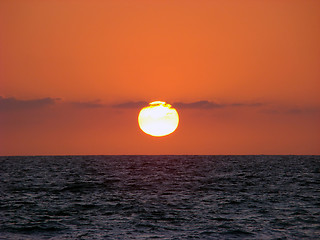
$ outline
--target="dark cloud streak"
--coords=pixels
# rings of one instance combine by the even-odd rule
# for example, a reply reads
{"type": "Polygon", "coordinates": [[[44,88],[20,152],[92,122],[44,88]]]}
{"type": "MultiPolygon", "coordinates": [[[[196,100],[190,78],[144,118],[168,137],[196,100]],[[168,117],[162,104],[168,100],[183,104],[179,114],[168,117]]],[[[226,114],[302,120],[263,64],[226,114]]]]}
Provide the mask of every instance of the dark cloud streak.
{"type": "Polygon", "coordinates": [[[112,107],[117,108],[140,108],[144,107],[148,105],[148,102],[144,101],[140,101],[136,102],[130,101],[131,102],[126,102],[118,104],[112,105],[112,107]]]}
{"type": "MultiPolygon", "coordinates": [[[[0,95],[0,112],[26,110],[42,108],[58,104],[68,106],[72,108],[87,109],[91,109],[106,108],[111,107],[117,109],[140,109],[150,104],[146,101],[132,101],[124,102],[112,105],[103,104],[100,100],[91,101],[83,102],[79,101],[71,102],[58,101],[62,99],[59,98],[51,98],[51,97],[36,99],[27,100],[19,99],[12,97],[7,98],[0,95]]],[[[320,114],[320,107],[314,107],[309,106],[301,107],[286,107],[274,104],[268,104],[259,102],[243,103],[239,102],[231,103],[218,103],[211,101],[205,100],[200,101],[190,102],[176,102],[172,103],[173,107],[180,109],[192,109],[205,110],[241,108],[247,108],[245,107],[254,108],[259,108],[263,112],[267,114],[284,114],[293,115],[316,114],[320,114]]]]}
{"type": "Polygon", "coordinates": [[[279,108],[276,108],[266,109],[262,111],[267,114],[272,114],[276,115],[280,114],[295,115],[316,115],[320,114],[320,107],[310,107],[302,108],[298,107],[290,108],[285,108],[277,107],[279,108]]]}
{"type": "MultiPolygon", "coordinates": [[[[212,109],[230,107],[259,107],[264,105],[266,104],[260,103],[240,103],[222,104],[206,100],[201,100],[203,101],[189,102],[175,102],[172,104],[175,108],[182,109],[212,109]]],[[[141,108],[148,105],[148,102],[144,101],[132,102],[134,101],[128,101],[130,102],[126,102],[118,104],[112,105],[112,107],[117,108],[141,108]]]]}
{"type": "Polygon", "coordinates": [[[178,102],[174,103],[174,106],[178,108],[187,109],[213,109],[217,108],[236,107],[259,107],[265,105],[264,103],[258,103],[260,102],[254,103],[239,103],[223,104],[212,102],[205,100],[201,101],[200,101],[188,103],[178,102]]]}
{"type": "Polygon", "coordinates": [[[207,109],[220,108],[225,106],[226,105],[215,103],[216,102],[212,102],[204,100],[203,101],[191,102],[192,103],[177,102],[173,104],[173,106],[178,108],[185,109],[207,109]]]}
{"type": "Polygon", "coordinates": [[[7,98],[0,96],[0,110],[3,111],[18,110],[27,109],[31,109],[44,107],[46,106],[55,104],[58,99],[56,98],[43,98],[39,99],[25,100],[17,99],[13,97],[7,98]]]}
{"type": "Polygon", "coordinates": [[[106,105],[101,103],[100,104],[100,100],[94,100],[96,101],[80,102],[71,102],[70,104],[73,106],[80,108],[99,108],[106,107],[106,105]]]}
{"type": "Polygon", "coordinates": [[[225,106],[240,107],[258,107],[266,105],[267,104],[263,103],[258,102],[256,103],[233,103],[225,106]]]}

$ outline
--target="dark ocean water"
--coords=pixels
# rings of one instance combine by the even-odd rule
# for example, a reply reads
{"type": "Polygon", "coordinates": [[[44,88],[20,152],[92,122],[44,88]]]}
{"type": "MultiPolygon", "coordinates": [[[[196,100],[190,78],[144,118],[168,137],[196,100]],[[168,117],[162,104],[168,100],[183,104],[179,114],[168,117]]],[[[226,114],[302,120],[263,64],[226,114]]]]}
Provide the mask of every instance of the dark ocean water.
{"type": "Polygon", "coordinates": [[[320,233],[320,156],[49,156],[36,157],[0,157],[0,239],[217,239],[319,239],[320,233]]]}

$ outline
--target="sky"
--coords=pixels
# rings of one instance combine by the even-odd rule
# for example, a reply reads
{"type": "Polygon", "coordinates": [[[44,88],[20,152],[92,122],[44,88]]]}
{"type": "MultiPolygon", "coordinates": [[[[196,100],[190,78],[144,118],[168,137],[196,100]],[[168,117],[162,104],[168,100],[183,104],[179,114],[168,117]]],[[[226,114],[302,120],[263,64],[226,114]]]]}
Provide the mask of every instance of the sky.
{"type": "Polygon", "coordinates": [[[89,0],[50,0],[0,0],[0,155],[145,154],[320,154],[320,0],[233,0],[227,1],[199,0],[89,0]],[[176,108],[180,117],[180,124],[175,132],[165,137],[159,138],[148,136],[139,129],[137,119],[140,109],[148,103],[157,100],[166,101],[176,108]]]}

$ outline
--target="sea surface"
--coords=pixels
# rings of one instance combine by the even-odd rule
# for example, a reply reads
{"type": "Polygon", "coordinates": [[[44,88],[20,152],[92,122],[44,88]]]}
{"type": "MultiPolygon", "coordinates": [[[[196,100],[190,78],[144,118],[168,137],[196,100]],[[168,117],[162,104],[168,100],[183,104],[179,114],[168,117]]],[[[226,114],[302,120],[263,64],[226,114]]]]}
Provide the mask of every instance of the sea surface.
{"type": "Polygon", "coordinates": [[[0,157],[0,239],[217,239],[319,239],[320,233],[320,156],[167,156],[36,156],[0,157]]]}

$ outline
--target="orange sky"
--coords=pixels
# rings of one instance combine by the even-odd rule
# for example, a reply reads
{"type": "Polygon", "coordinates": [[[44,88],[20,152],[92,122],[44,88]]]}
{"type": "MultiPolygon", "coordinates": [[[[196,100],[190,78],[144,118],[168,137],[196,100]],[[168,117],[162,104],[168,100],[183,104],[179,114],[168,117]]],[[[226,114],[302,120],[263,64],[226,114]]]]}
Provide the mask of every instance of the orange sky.
{"type": "Polygon", "coordinates": [[[116,0],[112,1],[56,0],[1,0],[0,8],[0,155],[79,154],[320,154],[320,1],[316,0],[215,1],[167,0],[116,0]],[[155,100],[164,100],[176,107],[180,115],[180,124],[176,132],[164,138],[153,138],[141,132],[137,124],[137,115],[143,103],[155,100]]]}

